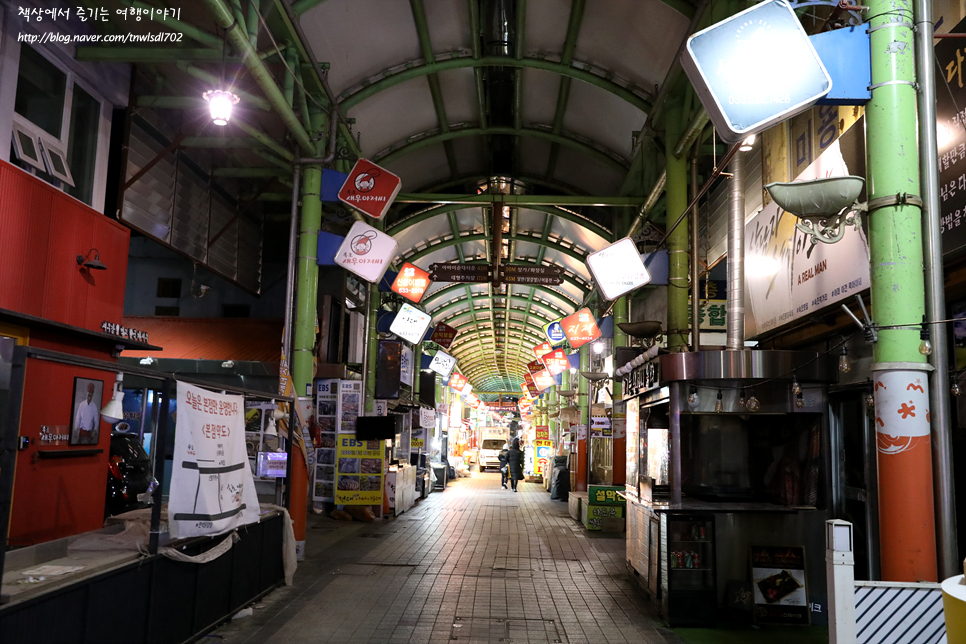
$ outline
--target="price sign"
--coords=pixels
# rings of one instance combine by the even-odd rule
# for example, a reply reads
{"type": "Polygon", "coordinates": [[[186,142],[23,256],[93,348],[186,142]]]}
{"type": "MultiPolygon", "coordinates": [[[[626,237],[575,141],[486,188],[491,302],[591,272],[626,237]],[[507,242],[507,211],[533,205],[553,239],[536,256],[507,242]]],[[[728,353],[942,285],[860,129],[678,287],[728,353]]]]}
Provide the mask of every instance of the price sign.
{"type": "Polygon", "coordinates": [[[404,304],[397,314],[390,327],[390,332],[404,339],[413,344],[420,342],[426,331],[431,320],[430,315],[408,304],[404,304]]]}

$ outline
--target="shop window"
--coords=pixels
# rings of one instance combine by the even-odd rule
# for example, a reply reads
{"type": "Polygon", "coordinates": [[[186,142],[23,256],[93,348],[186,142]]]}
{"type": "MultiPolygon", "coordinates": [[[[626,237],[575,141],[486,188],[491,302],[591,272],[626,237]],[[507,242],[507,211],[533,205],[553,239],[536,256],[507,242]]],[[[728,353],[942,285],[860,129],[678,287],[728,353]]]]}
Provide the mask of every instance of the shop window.
{"type": "Polygon", "coordinates": [[[157,298],[181,298],[182,281],[180,278],[158,278],[157,283],[157,298]]]}
{"type": "Polygon", "coordinates": [[[57,139],[61,139],[67,83],[67,74],[63,72],[29,45],[21,45],[20,62],[14,111],[57,139]]]}
{"type": "Polygon", "coordinates": [[[227,318],[250,318],[250,305],[246,304],[222,304],[222,317],[227,318]]]}
{"type": "Polygon", "coordinates": [[[99,101],[75,83],[73,90],[71,112],[69,144],[67,151],[68,166],[73,170],[73,185],[67,192],[88,205],[92,203],[97,151],[97,145],[101,105],[99,101]]]}
{"type": "Polygon", "coordinates": [[[97,161],[101,101],[75,82],[73,74],[63,70],[29,45],[21,44],[11,149],[11,161],[42,179],[57,186],[88,205],[92,205],[97,161]]]}
{"type": "Polygon", "coordinates": [[[180,314],[180,307],[176,306],[155,306],[155,316],[164,317],[178,317],[180,314]]]}

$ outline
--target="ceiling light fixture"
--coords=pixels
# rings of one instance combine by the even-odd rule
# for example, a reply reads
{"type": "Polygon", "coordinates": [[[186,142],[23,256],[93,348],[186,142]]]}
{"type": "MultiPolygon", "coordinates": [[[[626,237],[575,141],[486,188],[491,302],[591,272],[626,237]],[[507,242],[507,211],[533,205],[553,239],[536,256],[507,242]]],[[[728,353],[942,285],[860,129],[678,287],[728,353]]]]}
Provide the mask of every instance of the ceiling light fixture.
{"type": "Polygon", "coordinates": [[[743,140],[739,147],[739,151],[744,152],[748,152],[752,150],[756,139],[756,135],[752,134],[743,140]]]}
{"type": "Polygon", "coordinates": [[[124,397],[123,386],[123,374],[119,372],[116,375],[116,379],[111,400],[101,409],[101,415],[104,420],[111,424],[117,423],[123,420],[123,411],[122,402],[124,397]]]}
{"type": "Polygon", "coordinates": [[[224,90],[211,90],[203,93],[203,98],[208,102],[211,117],[214,124],[219,126],[223,126],[227,125],[231,117],[233,106],[239,103],[240,97],[231,92],[224,90]]]}

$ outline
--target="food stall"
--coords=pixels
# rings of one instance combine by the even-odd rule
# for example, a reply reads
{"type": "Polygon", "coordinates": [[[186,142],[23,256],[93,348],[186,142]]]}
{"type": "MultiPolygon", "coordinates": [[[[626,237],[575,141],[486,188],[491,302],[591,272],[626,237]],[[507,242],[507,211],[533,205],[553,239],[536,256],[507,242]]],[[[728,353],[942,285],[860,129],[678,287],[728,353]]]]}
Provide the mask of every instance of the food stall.
{"type": "Polygon", "coordinates": [[[627,520],[627,562],[654,603],[672,625],[713,625],[728,593],[752,598],[751,610],[757,622],[806,624],[826,622],[823,525],[826,520],[831,477],[829,426],[827,420],[827,387],[838,379],[833,359],[811,352],[745,350],[680,353],[658,356],[627,373],[623,381],[627,420],[626,478],[627,520]],[[775,550],[778,562],[771,566],[753,565],[757,555],[775,550]]]}

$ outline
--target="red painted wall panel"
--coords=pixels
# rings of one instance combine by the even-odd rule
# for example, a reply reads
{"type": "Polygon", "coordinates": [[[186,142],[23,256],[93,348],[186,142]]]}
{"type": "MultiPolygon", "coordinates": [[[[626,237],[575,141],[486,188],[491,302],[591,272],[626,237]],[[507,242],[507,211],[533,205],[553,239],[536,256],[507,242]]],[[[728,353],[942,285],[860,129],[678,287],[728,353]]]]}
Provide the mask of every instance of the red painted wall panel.
{"type": "Polygon", "coordinates": [[[9,164],[0,162],[0,276],[0,307],[98,331],[104,320],[121,323],[130,232],[126,227],[104,216],[46,183],[9,164]],[[83,270],[76,262],[76,255],[86,255],[91,248],[97,248],[101,260],[108,268],[104,271],[83,270]]]}
{"type": "Polygon", "coordinates": [[[39,439],[41,425],[70,427],[73,414],[73,389],[75,376],[103,381],[102,405],[110,398],[114,380],[114,373],[65,365],[29,358],[25,379],[25,391],[21,415],[20,435],[30,437],[31,445],[25,450],[18,452],[9,537],[10,546],[26,546],[101,528],[103,524],[110,440],[110,426],[101,421],[98,445],[68,446],[40,446],[39,439]],[[92,456],[58,459],[39,459],[38,450],[76,450],[89,448],[104,449],[102,453],[92,456]]]}

